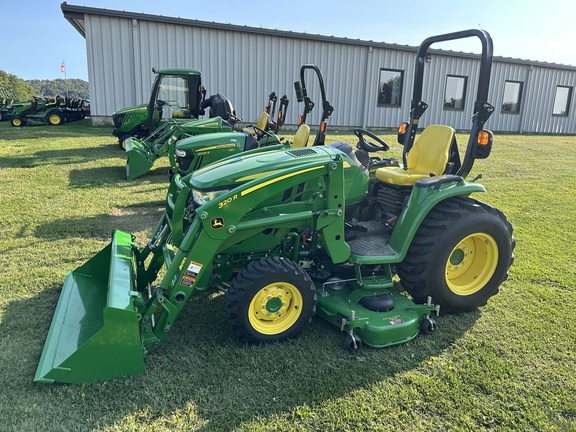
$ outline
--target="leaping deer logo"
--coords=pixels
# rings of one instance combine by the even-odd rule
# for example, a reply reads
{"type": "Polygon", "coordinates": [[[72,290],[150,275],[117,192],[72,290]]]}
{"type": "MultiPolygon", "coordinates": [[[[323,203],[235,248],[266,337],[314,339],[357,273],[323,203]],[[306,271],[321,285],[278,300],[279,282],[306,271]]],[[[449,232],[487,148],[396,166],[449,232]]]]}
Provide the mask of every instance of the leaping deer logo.
{"type": "Polygon", "coordinates": [[[224,227],[224,219],[221,217],[214,217],[216,218],[211,219],[211,225],[212,229],[220,229],[220,228],[224,227]]]}

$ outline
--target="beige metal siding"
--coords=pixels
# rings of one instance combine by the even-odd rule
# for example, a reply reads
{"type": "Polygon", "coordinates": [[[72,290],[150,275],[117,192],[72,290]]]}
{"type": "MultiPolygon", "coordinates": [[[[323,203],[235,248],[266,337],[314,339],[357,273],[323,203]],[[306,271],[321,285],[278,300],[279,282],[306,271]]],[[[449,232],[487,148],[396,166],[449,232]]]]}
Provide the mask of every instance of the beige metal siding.
{"type": "MultiPolygon", "coordinates": [[[[114,110],[148,101],[153,78],[152,68],[183,67],[201,69],[208,95],[219,92],[231,99],[239,116],[248,122],[254,122],[266,103],[270,92],[275,91],[279,97],[287,93],[290,103],[286,124],[295,124],[302,107],[296,100],[293,88],[294,81],[299,79],[299,68],[303,63],[317,64],[325,79],[327,97],[335,109],[330,121],[332,128],[345,127],[395,128],[401,121],[408,119],[412,93],[415,53],[412,47],[384,47],[367,43],[345,43],[307,37],[285,32],[286,36],[222,28],[210,28],[175,22],[85,14],[85,24],[93,116],[109,117],[114,110]],[[404,71],[401,107],[377,107],[379,73],[382,68],[404,71]]],[[[494,62],[488,102],[495,106],[495,112],[486,124],[491,130],[527,133],[576,133],[575,93],[573,89],[569,117],[551,116],[557,84],[576,88],[576,70],[531,65],[526,62],[508,62],[501,59],[494,62]],[[501,113],[504,84],[507,80],[523,82],[520,114],[501,113]]],[[[479,62],[478,57],[434,51],[425,66],[423,100],[430,105],[421,122],[422,126],[440,123],[463,129],[469,129],[476,94],[479,62]],[[465,110],[444,110],[443,102],[447,75],[467,76],[465,110]]],[[[310,124],[317,124],[320,118],[321,101],[315,78],[307,73],[308,91],[316,106],[309,118],[310,124]]]]}

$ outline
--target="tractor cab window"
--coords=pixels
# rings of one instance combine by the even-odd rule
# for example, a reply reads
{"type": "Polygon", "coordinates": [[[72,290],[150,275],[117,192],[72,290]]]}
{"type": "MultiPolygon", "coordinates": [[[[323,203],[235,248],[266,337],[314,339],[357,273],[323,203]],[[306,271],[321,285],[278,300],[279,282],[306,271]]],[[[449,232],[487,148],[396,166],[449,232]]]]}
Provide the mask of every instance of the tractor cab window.
{"type": "Polygon", "coordinates": [[[188,118],[190,117],[190,110],[188,104],[188,94],[189,90],[188,85],[188,81],[186,77],[170,76],[164,76],[160,85],[158,92],[158,99],[162,105],[162,118],[177,118],[181,117],[188,118]]]}

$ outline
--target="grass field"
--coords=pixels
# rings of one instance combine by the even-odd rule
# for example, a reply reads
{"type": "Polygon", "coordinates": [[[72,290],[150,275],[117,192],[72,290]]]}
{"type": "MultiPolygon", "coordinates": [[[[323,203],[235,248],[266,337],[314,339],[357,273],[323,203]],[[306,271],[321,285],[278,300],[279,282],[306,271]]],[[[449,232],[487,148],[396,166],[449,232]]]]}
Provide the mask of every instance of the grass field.
{"type": "MultiPolygon", "coordinates": [[[[108,129],[90,127],[87,120],[58,127],[13,128],[6,122],[0,123],[0,431],[152,431],[175,430],[225,431],[316,431],[529,430],[576,431],[576,193],[576,137],[518,136],[497,134],[491,158],[476,163],[471,175],[483,173],[488,193],[477,197],[501,209],[514,226],[517,241],[515,262],[501,292],[476,312],[438,317],[439,330],[431,336],[420,336],[406,344],[384,349],[365,349],[355,355],[342,350],[343,335],[316,317],[299,338],[286,343],[250,347],[237,341],[226,318],[222,293],[196,293],[161,348],[147,357],[145,375],[80,385],[40,385],[32,381],[65,275],[107,245],[113,227],[135,233],[143,246],[162,210],[167,182],[165,157],[146,177],[126,182],[123,157],[108,129]]],[[[401,155],[393,135],[385,135],[394,157],[401,155]]],[[[352,136],[330,132],[329,141],[342,140],[352,142],[352,136]]]]}

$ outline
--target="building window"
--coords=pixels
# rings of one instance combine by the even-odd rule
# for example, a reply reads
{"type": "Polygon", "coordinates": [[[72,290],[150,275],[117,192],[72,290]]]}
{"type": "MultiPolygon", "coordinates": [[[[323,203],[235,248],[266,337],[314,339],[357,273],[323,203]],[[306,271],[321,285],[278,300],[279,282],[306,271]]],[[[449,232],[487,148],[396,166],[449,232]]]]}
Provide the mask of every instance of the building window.
{"type": "Polygon", "coordinates": [[[381,69],[380,74],[378,90],[378,106],[400,106],[401,104],[403,77],[403,71],[386,69],[381,69]]]}
{"type": "Polygon", "coordinates": [[[446,84],[444,102],[444,109],[459,110],[464,110],[466,89],[467,77],[462,76],[458,76],[448,75],[446,80],[446,84]]]}
{"type": "Polygon", "coordinates": [[[560,116],[568,116],[570,103],[571,101],[572,87],[562,86],[557,86],[556,91],[553,109],[553,115],[560,116]]]}
{"type": "Polygon", "coordinates": [[[504,94],[503,98],[501,111],[504,113],[516,113],[516,114],[520,112],[520,104],[522,92],[522,87],[523,83],[514,81],[506,81],[504,88],[504,94]]]}

